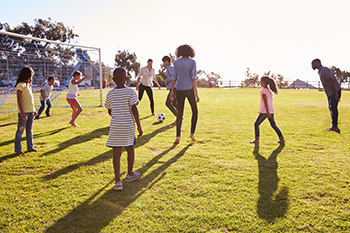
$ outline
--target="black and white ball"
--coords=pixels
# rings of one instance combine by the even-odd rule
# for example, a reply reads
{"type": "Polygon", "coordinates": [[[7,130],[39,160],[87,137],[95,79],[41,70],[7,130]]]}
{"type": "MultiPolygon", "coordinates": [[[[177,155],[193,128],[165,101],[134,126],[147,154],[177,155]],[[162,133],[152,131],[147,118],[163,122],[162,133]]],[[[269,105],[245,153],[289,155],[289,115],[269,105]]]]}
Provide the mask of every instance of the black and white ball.
{"type": "Polygon", "coordinates": [[[164,121],[166,117],[165,118],[165,114],[161,113],[157,116],[158,121],[160,121],[160,122],[164,121]]]}

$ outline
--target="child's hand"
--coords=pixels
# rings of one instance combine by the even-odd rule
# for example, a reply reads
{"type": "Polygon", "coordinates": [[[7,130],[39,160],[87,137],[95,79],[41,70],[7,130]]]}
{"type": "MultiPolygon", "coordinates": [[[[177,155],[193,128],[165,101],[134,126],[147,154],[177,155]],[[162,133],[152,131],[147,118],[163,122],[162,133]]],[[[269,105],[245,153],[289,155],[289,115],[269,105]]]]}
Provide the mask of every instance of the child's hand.
{"type": "Polygon", "coordinates": [[[85,76],[85,78],[88,78],[90,74],[88,72],[85,76]]]}
{"type": "Polygon", "coordinates": [[[170,101],[173,101],[173,92],[171,92],[170,95],[170,101]]]}
{"type": "Polygon", "coordinates": [[[271,114],[269,113],[267,113],[267,117],[270,118],[271,118],[271,114]]]}
{"type": "Polygon", "coordinates": [[[33,114],[36,118],[38,115],[38,114],[35,110],[33,114]]]}
{"type": "Polygon", "coordinates": [[[142,128],[140,127],[137,128],[137,129],[139,133],[137,137],[141,137],[143,134],[142,128]]]}
{"type": "Polygon", "coordinates": [[[21,118],[21,119],[26,120],[28,120],[27,116],[25,115],[27,114],[21,113],[20,112],[21,118]]]}

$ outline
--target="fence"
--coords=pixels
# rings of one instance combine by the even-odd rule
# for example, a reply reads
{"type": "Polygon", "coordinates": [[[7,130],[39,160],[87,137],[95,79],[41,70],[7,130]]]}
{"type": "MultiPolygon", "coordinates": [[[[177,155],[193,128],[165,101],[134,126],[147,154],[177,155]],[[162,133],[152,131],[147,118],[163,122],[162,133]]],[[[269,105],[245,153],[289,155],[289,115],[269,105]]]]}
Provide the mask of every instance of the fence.
{"type": "Polygon", "coordinates": [[[66,88],[74,71],[79,69],[84,74],[89,73],[90,77],[80,84],[82,90],[84,90],[84,94],[80,100],[82,106],[97,106],[102,105],[102,80],[101,49],[92,47],[78,45],[40,39],[8,32],[0,31],[0,113],[5,112],[13,112],[17,111],[16,91],[15,86],[18,74],[23,66],[31,66],[35,73],[32,84],[34,97],[34,104],[37,109],[40,105],[39,96],[41,88],[49,76],[54,76],[56,80],[51,98],[53,107],[64,107],[69,105],[65,100],[66,88]],[[94,90],[99,88],[99,92],[94,90]]]}
{"type": "MultiPolygon", "coordinates": [[[[298,79],[287,83],[289,84],[287,88],[286,86],[286,89],[322,89],[323,87],[321,81],[303,81],[298,79]]],[[[230,88],[239,88],[244,87],[242,84],[242,80],[220,80],[218,84],[219,87],[230,88]]],[[[346,82],[348,83],[342,83],[341,86],[344,89],[350,89],[350,82],[346,82]]],[[[205,87],[210,87],[209,81],[208,83],[207,81],[205,87]]],[[[254,86],[257,87],[261,87],[258,85],[254,86]]]]}

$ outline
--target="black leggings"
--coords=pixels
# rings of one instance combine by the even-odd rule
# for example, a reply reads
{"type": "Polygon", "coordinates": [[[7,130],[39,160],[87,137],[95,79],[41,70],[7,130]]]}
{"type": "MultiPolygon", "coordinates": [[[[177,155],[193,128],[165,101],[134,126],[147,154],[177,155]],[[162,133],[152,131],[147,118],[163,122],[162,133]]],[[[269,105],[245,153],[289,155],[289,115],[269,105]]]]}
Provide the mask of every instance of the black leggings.
{"type": "Polygon", "coordinates": [[[146,91],[150,101],[150,106],[152,114],[154,114],[154,102],[152,89],[151,87],[142,85],[142,82],[139,86],[139,98],[140,102],[143,96],[144,91],[146,91]]]}
{"type": "Polygon", "coordinates": [[[177,121],[176,123],[177,127],[176,136],[180,138],[181,132],[182,121],[184,109],[185,100],[186,96],[190,104],[192,112],[191,127],[191,133],[195,133],[196,126],[198,118],[198,112],[197,105],[195,97],[195,94],[193,89],[189,90],[181,91],[177,90],[178,110],[177,121]]]}

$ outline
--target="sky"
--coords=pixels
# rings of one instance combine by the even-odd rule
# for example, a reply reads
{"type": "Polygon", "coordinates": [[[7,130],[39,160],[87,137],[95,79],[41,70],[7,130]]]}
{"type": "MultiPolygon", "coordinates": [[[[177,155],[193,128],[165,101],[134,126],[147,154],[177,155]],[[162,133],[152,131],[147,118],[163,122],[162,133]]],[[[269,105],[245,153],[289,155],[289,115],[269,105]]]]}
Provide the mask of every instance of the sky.
{"type": "Polygon", "coordinates": [[[350,0],[239,0],[217,0],[213,1],[197,0],[179,0],[175,1],[159,0],[84,0],[62,0],[58,1],[36,0],[26,1],[22,0],[1,1],[0,23],[8,23],[12,28],[26,21],[30,25],[34,25],[34,19],[46,19],[50,17],[53,21],[62,22],[80,36],[75,43],[83,45],[102,48],[102,61],[114,68],[114,57],[118,50],[127,50],[132,53],[136,53],[138,62],[145,66],[149,58],[153,59],[153,67],[158,71],[164,55],[173,54],[178,46],[188,43],[194,47],[196,54],[197,69],[222,74],[223,80],[243,80],[248,66],[252,73],[256,73],[261,76],[264,72],[271,71],[276,74],[281,74],[288,80],[300,79],[306,81],[315,81],[319,79],[316,71],[311,70],[311,61],[316,58],[320,58],[324,66],[335,66],[343,70],[350,71],[350,31],[348,27],[350,20],[350,0]]]}

